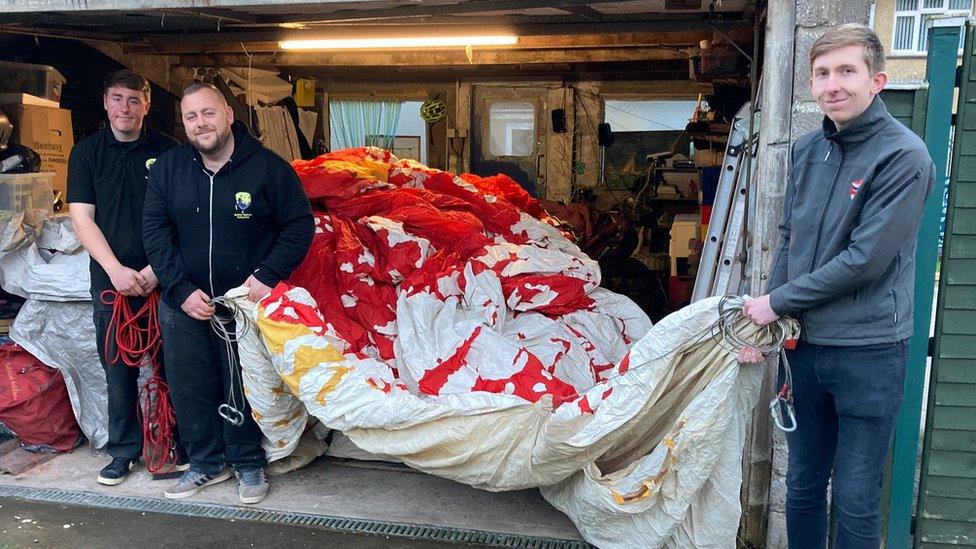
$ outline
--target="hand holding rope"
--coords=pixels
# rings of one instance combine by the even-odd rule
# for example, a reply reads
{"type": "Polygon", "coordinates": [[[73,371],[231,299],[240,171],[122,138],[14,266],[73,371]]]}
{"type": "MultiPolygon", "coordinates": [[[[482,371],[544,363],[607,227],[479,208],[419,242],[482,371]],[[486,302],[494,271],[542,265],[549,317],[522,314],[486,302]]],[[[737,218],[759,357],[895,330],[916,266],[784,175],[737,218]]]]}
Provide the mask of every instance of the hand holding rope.
{"type": "Polygon", "coordinates": [[[793,382],[791,369],[786,354],[786,350],[795,348],[796,340],[789,337],[787,332],[785,319],[777,320],[765,326],[773,334],[773,341],[766,345],[756,345],[741,338],[733,328],[735,323],[745,317],[742,311],[743,298],[727,296],[722,298],[719,305],[719,320],[717,324],[717,328],[725,340],[740,348],[747,346],[757,348],[765,357],[773,352],[778,352],[780,356],[780,364],[784,371],[784,383],[776,395],[769,403],[770,413],[775,426],[782,431],[787,433],[795,431],[797,427],[797,423],[792,393],[793,382]],[[788,417],[789,423],[785,421],[788,417]]]}
{"type": "Polygon", "coordinates": [[[152,292],[137,311],[133,311],[129,298],[114,290],[104,290],[99,297],[102,303],[113,308],[105,339],[106,362],[110,364],[123,364],[130,367],[150,366],[152,370],[149,378],[139,390],[137,411],[142,425],[143,437],[143,456],[150,473],[166,473],[174,470],[179,458],[176,447],[175,432],[176,419],[169,396],[168,387],[162,376],[162,339],[158,316],[159,292],[152,292]]]}

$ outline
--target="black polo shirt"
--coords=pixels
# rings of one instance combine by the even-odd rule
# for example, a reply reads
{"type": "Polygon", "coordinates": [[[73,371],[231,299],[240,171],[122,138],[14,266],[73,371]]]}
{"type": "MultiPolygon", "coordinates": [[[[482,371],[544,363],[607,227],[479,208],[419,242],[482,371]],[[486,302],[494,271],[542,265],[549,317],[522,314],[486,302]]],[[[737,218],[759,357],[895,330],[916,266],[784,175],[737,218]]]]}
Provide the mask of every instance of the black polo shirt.
{"type": "MultiPolygon", "coordinates": [[[[69,203],[86,203],[95,205],[95,221],[117,258],[125,266],[139,271],[148,264],[142,240],[142,218],[149,168],[158,156],[177,145],[176,141],[154,130],[144,128],[138,139],[132,142],[119,142],[108,127],[82,140],[73,147],[69,158],[67,199],[69,203]]],[[[101,266],[92,258],[90,266],[91,276],[91,289],[95,299],[102,290],[113,288],[110,278],[101,266]]]]}

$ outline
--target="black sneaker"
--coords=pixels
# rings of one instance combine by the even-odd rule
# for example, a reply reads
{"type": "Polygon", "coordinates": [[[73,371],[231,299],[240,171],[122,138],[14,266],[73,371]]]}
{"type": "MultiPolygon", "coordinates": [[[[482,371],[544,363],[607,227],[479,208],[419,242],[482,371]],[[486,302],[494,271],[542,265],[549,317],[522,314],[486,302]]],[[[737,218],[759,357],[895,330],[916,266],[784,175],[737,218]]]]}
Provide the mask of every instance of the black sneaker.
{"type": "Polygon", "coordinates": [[[110,486],[117,485],[123,482],[131,470],[135,467],[137,460],[121,457],[116,457],[106,466],[101,470],[97,478],[97,482],[101,484],[110,486]]]}

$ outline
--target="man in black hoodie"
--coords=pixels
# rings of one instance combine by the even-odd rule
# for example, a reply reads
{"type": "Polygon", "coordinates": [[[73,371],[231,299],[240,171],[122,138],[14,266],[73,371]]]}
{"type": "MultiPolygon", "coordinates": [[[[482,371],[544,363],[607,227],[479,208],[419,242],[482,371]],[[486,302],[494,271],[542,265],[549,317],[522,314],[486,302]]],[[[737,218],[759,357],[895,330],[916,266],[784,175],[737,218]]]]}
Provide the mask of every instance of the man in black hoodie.
{"type": "Polygon", "coordinates": [[[211,299],[241,285],[249,287],[249,299],[255,302],[264,297],[302,261],[312,240],[314,224],[308,199],[294,170],[286,162],[262,146],[233,115],[222,94],[213,86],[194,83],[184,91],[180,106],[188,143],[160,157],[151,173],[145,201],[143,231],[145,250],[163,289],[160,317],[164,342],[166,371],[174,406],[191,467],[164,495],[171,500],[193,496],[202,488],[230,479],[229,464],[236,472],[241,503],[258,503],[268,494],[268,484],[265,477],[266,457],[260,445],[261,435],[240,386],[240,365],[229,361],[225,343],[209,325],[216,309],[211,299]]]}

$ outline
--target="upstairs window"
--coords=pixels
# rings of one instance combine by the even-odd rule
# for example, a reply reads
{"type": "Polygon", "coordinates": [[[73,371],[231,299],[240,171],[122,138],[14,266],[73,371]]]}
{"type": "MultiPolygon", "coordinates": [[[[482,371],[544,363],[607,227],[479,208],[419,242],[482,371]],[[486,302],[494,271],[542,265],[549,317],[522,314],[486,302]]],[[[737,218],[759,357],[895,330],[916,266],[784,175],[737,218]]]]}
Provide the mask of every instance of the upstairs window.
{"type": "MultiPolygon", "coordinates": [[[[962,26],[972,12],[973,0],[895,0],[894,24],[892,36],[892,53],[896,55],[925,55],[928,49],[927,38],[929,29],[935,24],[936,20],[948,20],[940,24],[956,24],[962,26]]],[[[963,46],[963,33],[960,33],[960,52],[963,46]]]]}

